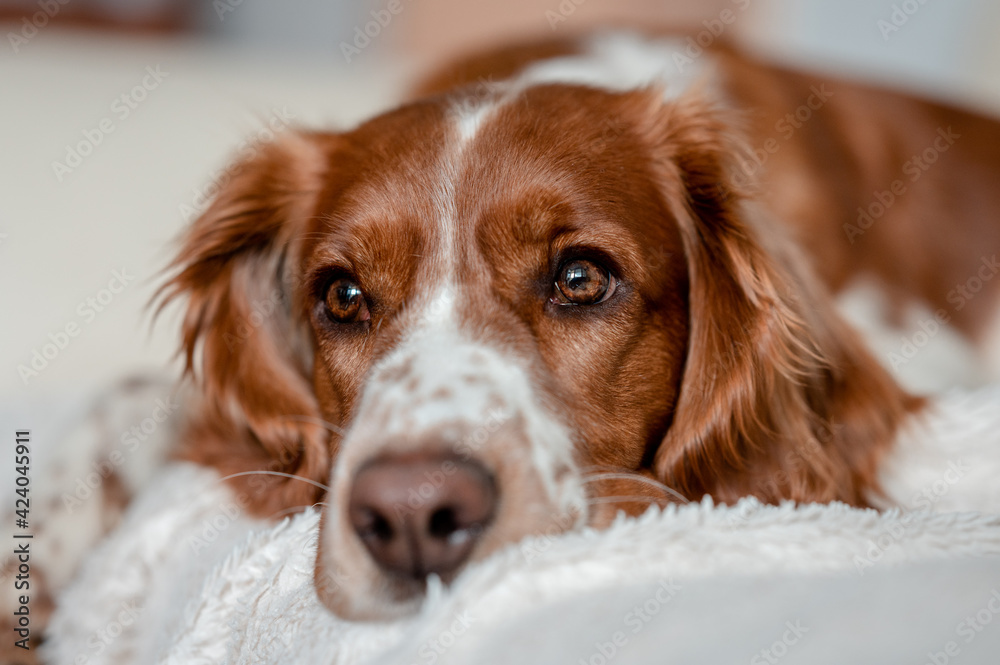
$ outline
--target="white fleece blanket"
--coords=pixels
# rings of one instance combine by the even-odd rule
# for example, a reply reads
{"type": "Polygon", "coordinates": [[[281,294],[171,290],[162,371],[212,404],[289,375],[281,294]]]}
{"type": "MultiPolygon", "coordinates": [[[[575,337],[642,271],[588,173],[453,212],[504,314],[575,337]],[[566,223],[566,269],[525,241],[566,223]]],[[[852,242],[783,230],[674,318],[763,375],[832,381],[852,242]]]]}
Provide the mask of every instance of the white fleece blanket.
{"type": "MultiPolygon", "coordinates": [[[[212,471],[177,463],[164,468],[135,501],[120,527],[88,558],[77,581],[64,593],[50,631],[47,660],[54,663],[316,663],[400,665],[418,663],[558,663],[579,664],[695,662],[806,663],[1000,663],[1000,515],[970,512],[943,513],[858,510],[844,505],[764,506],[749,498],[730,508],[708,502],[650,511],[639,519],[621,519],[608,530],[539,537],[511,547],[467,570],[449,590],[433,585],[420,615],[393,623],[352,623],[339,620],[321,607],[312,589],[319,514],[314,509],[271,525],[248,519],[212,471]]],[[[963,479],[943,466],[926,487],[930,495],[954,500],[966,488],[981,501],[992,501],[1000,493],[997,390],[942,401],[941,415],[925,431],[938,432],[951,418],[963,420],[970,451],[988,451],[993,461],[973,460],[952,440],[944,449],[966,469],[963,479]]]]}
{"type": "Polygon", "coordinates": [[[341,622],[322,608],[314,595],[312,574],[319,514],[312,510],[269,527],[238,517],[238,508],[210,472],[181,465],[166,471],[136,504],[120,530],[87,562],[81,579],[66,595],[53,627],[52,663],[459,663],[514,662],[496,648],[505,634],[521,647],[519,662],[607,663],[612,652],[617,662],[691,662],[666,653],[711,654],[749,661],[764,647],[820,656],[847,655],[840,631],[861,622],[869,649],[915,658],[953,642],[965,649],[964,663],[978,662],[971,653],[1000,654],[1000,625],[988,626],[1000,609],[1000,517],[969,513],[899,513],[856,510],[840,504],[770,507],[749,499],[732,508],[716,507],[708,501],[617,522],[610,530],[528,540],[473,568],[447,593],[435,588],[419,617],[387,625],[341,622]],[[718,634],[720,615],[731,614],[735,605],[750,611],[754,631],[745,626],[739,638],[718,634]],[[986,618],[981,631],[958,625],[966,616],[986,618]],[[524,644],[548,645],[548,656],[524,644]],[[566,658],[553,661],[552,644],[566,658]],[[831,605],[815,604],[825,594],[831,605]]]}

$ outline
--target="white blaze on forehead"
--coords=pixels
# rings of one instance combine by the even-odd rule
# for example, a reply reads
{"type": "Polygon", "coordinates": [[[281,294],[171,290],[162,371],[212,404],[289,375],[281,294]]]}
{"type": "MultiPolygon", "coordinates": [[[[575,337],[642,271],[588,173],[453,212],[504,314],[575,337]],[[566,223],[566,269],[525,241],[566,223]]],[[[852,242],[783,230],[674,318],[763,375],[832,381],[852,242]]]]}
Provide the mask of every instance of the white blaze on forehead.
{"type": "Polygon", "coordinates": [[[476,135],[485,118],[495,107],[494,103],[486,102],[482,102],[477,105],[473,106],[467,103],[462,105],[457,111],[457,127],[460,139],[463,145],[471,141],[476,135]]]}

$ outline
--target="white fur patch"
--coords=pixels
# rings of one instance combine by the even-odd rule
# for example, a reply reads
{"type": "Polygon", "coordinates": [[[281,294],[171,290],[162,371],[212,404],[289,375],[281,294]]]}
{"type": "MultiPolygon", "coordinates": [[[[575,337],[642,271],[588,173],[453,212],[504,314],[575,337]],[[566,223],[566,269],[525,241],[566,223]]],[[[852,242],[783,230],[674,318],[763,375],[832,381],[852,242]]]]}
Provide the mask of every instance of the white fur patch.
{"type": "Polygon", "coordinates": [[[496,106],[491,103],[485,102],[475,106],[466,104],[461,108],[457,110],[457,124],[458,133],[463,145],[469,142],[475,137],[485,118],[496,106]]]}
{"type": "MultiPolygon", "coordinates": [[[[977,387],[999,377],[1000,373],[991,374],[978,350],[950,324],[944,323],[928,307],[921,305],[910,305],[904,315],[900,326],[891,325],[885,317],[890,308],[889,296],[873,282],[857,283],[837,298],[838,310],[863,336],[873,354],[907,390],[922,394],[934,394],[955,387],[977,387]]],[[[1000,348],[1000,336],[996,344],[1000,348]]]]}
{"type": "Polygon", "coordinates": [[[956,392],[934,399],[927,412],[911,419],[901,431],[893,450],[884,460],[880,468],[880,480],[889,502],[875,500],[887,508],[895,506],[939,512],[963,512],[967,511],[1000,512],[1000,429],[999,424],[1000,384],[970,392],[956,392]]]}
{"type": "Polygon", "coordinates": [[[711,71],[709,54],[692,61],[685,56],[680,58],[687,43],[676,38],[649,39],[627,32],[610,32],[596,35],[587,41],[585,51],[580,54],[541,61],[529,67],[518,77],[517,86],[523,87],[545,83],[568,83],[593,86],[618,91],[629,90],[651,85],[663,85],[666,99],[675,99],[701,81],[706,79],[711,71]]]}

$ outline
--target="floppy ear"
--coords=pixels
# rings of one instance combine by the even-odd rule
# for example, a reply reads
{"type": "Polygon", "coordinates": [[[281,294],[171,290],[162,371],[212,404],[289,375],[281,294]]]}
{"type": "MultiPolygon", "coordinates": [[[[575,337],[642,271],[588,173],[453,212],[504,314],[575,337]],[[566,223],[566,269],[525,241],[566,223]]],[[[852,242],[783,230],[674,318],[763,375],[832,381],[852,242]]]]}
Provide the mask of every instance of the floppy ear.
{"type": "MultiPolygon", "coordinates": [[[[257,148],[254,154],[227,171],[226,179],[211,206],[186,232],[169,281],[161,290],[161,308],[178,297],[187,297],[181,351],[186,359],[185,371],[197,379],[203,397],[190,431],[186,435],[183,456],[215,467],[224,475],[254,470],[279,471],[322,482],[328,473],[330,457],[328,432],[319,424],[320,412],[310,381],[313,350],[307,327],[295,308],[298,241],[314,211],[327,165],[319,136],[289,133],[279,141],[257,148]]],[[[313,504],[318,498],[317,490],[307,482],[259,475],[235,479],[237,486],[248,493],[253,508],[264,514],[292,506],[313,504]]]]}
{"type": "Polygon", "coordinates": [[[840,500],[867,506],[867,497],[878,492],[876,473],[879,457],[892,442],[900,421],[921,402],[905,394],[867,351],[858,335],[841,319],[799,251],[784,238],[779,224],[764,217],[740,168],[745,151],[725,114],[692,97],[658,108],[650,128],[656,142],[666,198],[683,236],[690,278],[690,332],[688,353],[673,421],[653,461],[659,479],[695,499],[706,493],[727,503],[749,494],[771,503],[786,498],[802,501],[840,500]]]}

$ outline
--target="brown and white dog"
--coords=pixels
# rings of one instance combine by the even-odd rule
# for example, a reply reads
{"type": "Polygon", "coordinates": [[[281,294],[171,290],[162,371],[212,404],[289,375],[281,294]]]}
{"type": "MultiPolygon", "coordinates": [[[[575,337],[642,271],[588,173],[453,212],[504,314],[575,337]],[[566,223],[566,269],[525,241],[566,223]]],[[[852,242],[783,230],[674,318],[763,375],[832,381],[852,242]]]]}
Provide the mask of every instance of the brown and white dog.
{"type": "Polygon", "coordinates": [[[619,509],[635,515],[653,504],[710,496],[725,503],[752,494],[765,501],[844,501],[861,507],[883,499],[879,478],[907,420],[918,416],[925,402],[900,388],[833,307],[831,296],[865,274],[875,279],[899,302],[918,300],[942,311],[973,341],[985,336],[1000,280],[985,283],[974,307],[955,309],[947,296],[1000,247],[1000,123],[981,116],[903,95],[778,69],[724,47],[692,61],[677,57],[680,41],[618,33],[510,49],[467,61],[428,82],[417,99],[345,133],[301,132],[265,148],[245,162],[187,234],[164,299],[187,298],[182,347],[200,383],[200,411],[184,437],[184,457],[215,468],[247,496],[260,517],[325,501],[316,579],[321,600],[343,618],[393,617],[414,609],[431,574],[450,582],[466,565],[530,534],[607,524],[619,509]]]}

